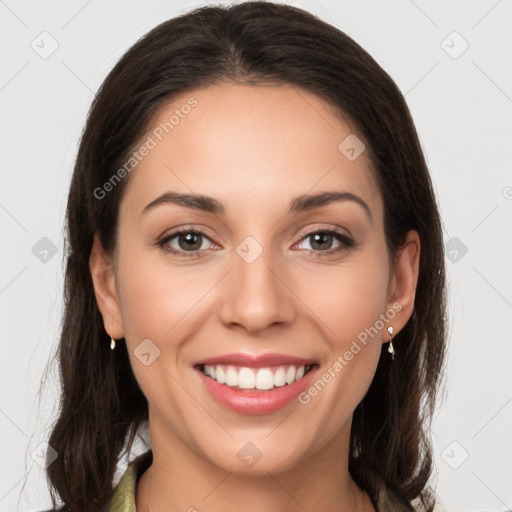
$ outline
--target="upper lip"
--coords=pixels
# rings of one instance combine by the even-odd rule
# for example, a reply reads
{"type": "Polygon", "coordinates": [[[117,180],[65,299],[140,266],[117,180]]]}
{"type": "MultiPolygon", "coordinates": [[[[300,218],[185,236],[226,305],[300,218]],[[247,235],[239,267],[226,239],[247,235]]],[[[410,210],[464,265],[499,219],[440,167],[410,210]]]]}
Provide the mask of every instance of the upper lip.
{"type": "Polygon", "coordinates": [[[214,365],[229,364],[237,366],[250,367],[262,367],[273,366],[290,365],[301,366],[318,364],[315,360],[302,358],[285,354],[275,353],[268,353],[256,356],[255,355],[240,353],[231,353],[212,357],[195,362],[193,366],[208,365],[214,365]]]}

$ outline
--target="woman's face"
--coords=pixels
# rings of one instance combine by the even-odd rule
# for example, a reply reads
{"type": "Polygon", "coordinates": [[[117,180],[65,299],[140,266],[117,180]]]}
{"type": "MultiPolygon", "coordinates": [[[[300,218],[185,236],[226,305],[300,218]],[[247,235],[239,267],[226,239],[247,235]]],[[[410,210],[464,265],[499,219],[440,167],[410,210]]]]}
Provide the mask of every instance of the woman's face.
{"type": "Polygon", "coordinates": [[[340,457],[348,445],[352,413],[367,392],[378,364],[382,343],[389,341],[388,325],[398,332],[410,316],[416,282],[418,243],[401,253],[395,268],[390,264],[384,239],[383,202],[361,142],[321,98],[290,86],[260,86],[225,83],[185,94],[161,109],[141,141],[140,160],[131,173],[120,207],[118,241],[110,296],[101,295],[106,330],[115,338],[125,338],[135,377],[148,400],[152,445],[236,472],[284,471],[312,458],[340,457]]]}

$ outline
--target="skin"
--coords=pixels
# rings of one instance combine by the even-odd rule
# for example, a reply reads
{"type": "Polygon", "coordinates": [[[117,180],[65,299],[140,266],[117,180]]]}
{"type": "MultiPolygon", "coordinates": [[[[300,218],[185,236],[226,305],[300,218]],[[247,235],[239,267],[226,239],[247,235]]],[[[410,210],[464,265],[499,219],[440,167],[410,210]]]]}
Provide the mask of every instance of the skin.
{"type": "MultiPolygon", "coordinates": [[[[137,510],[226,510],[267,511],[374,510],[367,494],[358,487],[348,472],[349,438],[353,411],[368,390],[380,357],[381,344],[390,340],[386,327],[392,325],[396,336],[412,314],[417,279],[420,247],[418,235],[412,230],[394,262],[390,260],[384,242],[383,201],[365,151],[351,162],[338,150],[339,143],[354,130],[328,104],[314,95],[287,85],[272,86],[224,83],[184,94],[159,110],[150,128],[156,127],[193,96],[199,104],[134,168],[121,203],[116,252],[110,259],[95,238],[89,265],[106,331],[115,339],[125,338],[134,374],[148,401],[153,464],[142,476],[137,487],[137,510]],[[224,408],[209,395],[192,366],[199,359],[234,352],[257,354],[277,352],[318,360],[320,377],[331,366],[337,356],[346,352],[357,335],[374,324],[395,302],[402,308],[306,406],[295,401],[278,412],[256,416],[241,415],[224,408]],[[198,258],[178,258],[157,245],[159,237],[180,226],[205,231],[198,258]],[[338,201],[307,212],[287,214],[290,201],[301,194],[343,190],[359,195],[370,207],[372,221],[355,201],[338,201]],[[225,206],[226,215],[218,215],[171,204],[163,204],[142,215],[143,208],[165,191],[213,196],[225,206]],[[334,238],[319,247],[305,229],[323,230],[336,227],[359,245],[325,255],[342,244],[334,238]],[[264,252],[249,265],[235,250],[248,235],[257,240],[264,252]],[[133,353],[142,340],[149,338],[161,352],[149,367],[142,364],[133,353]],[[251,441],[263,455],[250,469],[240,462],[236,453],[251,441]]],[[[166,244],[185,252],[188,246],[178,236],[166,244]]]]}

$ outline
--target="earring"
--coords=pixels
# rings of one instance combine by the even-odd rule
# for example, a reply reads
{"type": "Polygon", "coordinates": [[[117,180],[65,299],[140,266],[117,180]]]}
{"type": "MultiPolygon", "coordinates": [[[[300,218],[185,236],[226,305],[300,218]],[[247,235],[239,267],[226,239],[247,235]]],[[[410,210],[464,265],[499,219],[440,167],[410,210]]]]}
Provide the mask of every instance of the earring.
{"type": "Polygon", "coordinates": [[[111,350],[114,350],[116,345],[116,342],[112,337],[111,340],[110,346],[111,350]]]}
{"type": "Polygon", "coordinates": [[[387,330],[391,336],[389,343],[388,351],[391,355],[392,360],[394,360],[394,350],[392,342],[393,332],[393,327],[389,326],[387,330]]]}

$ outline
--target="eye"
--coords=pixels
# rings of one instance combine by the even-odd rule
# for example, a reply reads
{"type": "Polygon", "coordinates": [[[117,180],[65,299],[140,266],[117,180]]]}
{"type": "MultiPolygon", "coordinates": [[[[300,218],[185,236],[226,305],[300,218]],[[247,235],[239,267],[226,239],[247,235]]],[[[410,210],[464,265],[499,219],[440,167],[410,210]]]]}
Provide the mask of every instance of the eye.
{"type": "MultiPolygon", "coordinates": [[[[201,257],[200,253],[208,248],[208,241],[213,244],[209,237],[202,231],[188,228],[181,228],[166,235],[160,240],[157,243],[162,249],[178,257],[185,258],[190,258],[201,257]]],[[[316,230],[308,232],[295,247],[309,251],[315,256],[328,256],[356,246],[355,242],[347,236],[333,229],[316,230]],[[309,240],[310,248],[300,247],[304,242],[309,240]],[[331,246],[337,241],[338,245],[334,247],[331,246]]]]}
{"type": "Polygon", "coordinates": [[[211,241],[204,232],[197,230],[192,230],[188,228],[180,229],[164,236],[158,243],[161,248],[179,257],[195,257],[199,256],[199,251],[207,249],[204,245],[205,240],[211,241]]]}
{"type": "Polygon", "coordinates": [[[354,241],[347,236],[335,230],[330,229],[328,230],[318,230],[309,232],[308,234],[301,239],[300,246],[305,241],[309,241],[310,248],[304,248],[307,250],[311,251],[317,255],[322,256],[325,254],[330,254],[344,250],[355,246],[354,241]],[[338,242],[339,245],[333,248],[332,246],[333,242],[338,242]]]}

